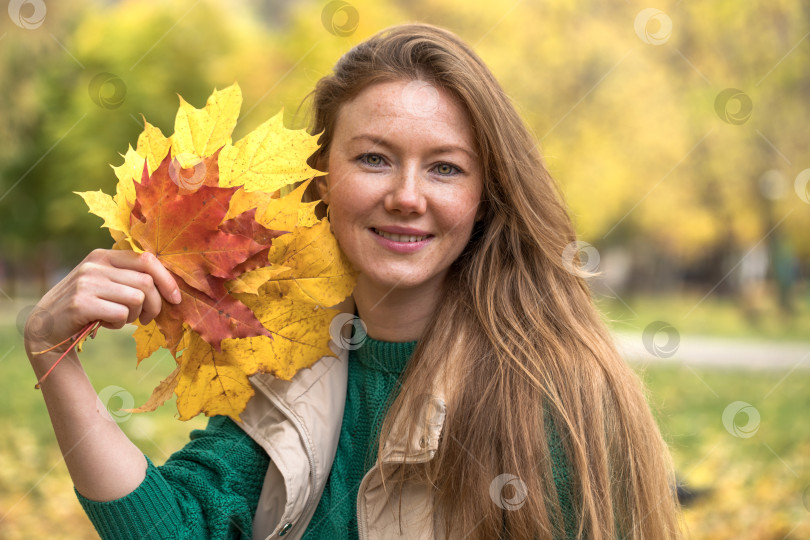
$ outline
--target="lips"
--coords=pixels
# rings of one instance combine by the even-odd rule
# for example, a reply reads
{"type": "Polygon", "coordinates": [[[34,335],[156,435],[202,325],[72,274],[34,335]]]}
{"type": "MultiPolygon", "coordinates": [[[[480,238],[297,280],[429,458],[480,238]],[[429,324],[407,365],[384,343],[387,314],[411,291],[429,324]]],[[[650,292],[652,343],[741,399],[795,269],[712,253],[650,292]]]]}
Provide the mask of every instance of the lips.
{"type": "Polygon", "coordinates": [[[387,226],[383,226],[373,227],[374,229],[392,234],[414,235],[417,236],[428,236],[431,234],[427,231],[411,227],[407,227],[392,225],[387,226]]]}

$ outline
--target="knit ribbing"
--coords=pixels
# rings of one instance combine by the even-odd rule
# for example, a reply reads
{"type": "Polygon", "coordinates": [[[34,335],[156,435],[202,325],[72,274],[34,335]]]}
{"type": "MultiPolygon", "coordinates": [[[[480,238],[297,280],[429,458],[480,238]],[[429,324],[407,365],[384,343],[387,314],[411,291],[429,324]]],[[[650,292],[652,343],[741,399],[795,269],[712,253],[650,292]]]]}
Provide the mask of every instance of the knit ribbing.
{"type": "Polygon", "coordinates": [[[401,342],[390,342],[382,341],[366,337],[361,346],[357,349],[350,352],[350,358],[359,361],[367,368],[377,371],[398,375],[404,370],[416,346],[417,341],[401,342]]]}
{"type": "Polygon", "coordinates": [[[89,519],[93,522],[101,538],[168,538],[183,527],[183,516],[174,497],[165,497],[165,493],[173,491],[147,456],[147,467],[145,479],[133,492],[116,501],[103,502],[93,501],[84,497],[73,487],[76,494],[89,519]],[[164,516],[162,520],[153,520],[156,515],[164,516]]]}
{"type": "Polygon", "coordinates": [[[250,538],[253,519],[265,475],[270,461],[265,451],[227,416],[210,417],[206,430],[191,430],[189,444],[169,457],[164,465],[156,467],[148,457],[145,480],[132,492],[116,500],[104,502],[87,499],[74,488],[77,498],[102,539],[135,540],[182,538],[189,540],[214,538],[221,539],[250,538]]]}

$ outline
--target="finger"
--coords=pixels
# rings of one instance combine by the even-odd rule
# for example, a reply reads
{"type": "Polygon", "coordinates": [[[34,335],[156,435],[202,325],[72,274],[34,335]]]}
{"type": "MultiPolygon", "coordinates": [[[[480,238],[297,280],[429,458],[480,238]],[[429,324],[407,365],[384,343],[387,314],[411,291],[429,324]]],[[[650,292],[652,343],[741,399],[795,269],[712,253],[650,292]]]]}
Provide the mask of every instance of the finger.
{"type": "Polygon", "coordinates": [[[150,274],[161,295],[169,301],[176,304],[180,302],[182,298],[176,282],[173,276],[153,254],[146,252],[139,254],[130,251],[120,250],[111,250],[109,254],[109,260],[112,265],[121,268],[126,268],[143,272],[150,274]]]}
{"type": "Polygon", "coordinates": [[[120,329],[127,323],[129,316],[129,309],[125,305],[97,297],[88,301],[88,308],[99,315],[96,319],[101,321],[101,326],[112,329],[120,329]]]}
{"type": "Polygon", "coordinates": [[[144,292],[144,299],[139,318],[143,324],[147,324],[159,314],[163,302],[150,274],[133,270],[111,267],[104,267],[102,273],[112,282],[138,289],[144,292]]]}
{"type": "Polygon", "coordinates": [[[108,274],[112,272],[122,272],[123,270],[108,266],[108,261],[102,259],[98,262],[89,261],[81,264],[73,282],[73,290],[69,295],[72,309],[83,318],[91,317],[91,320],[101,319],[91,309],[93,300],[97,298],[120,304],[125,308],[133,321],[140,315],[147,294],[141,289],[120,284],[108,278],[108,274]]]}
{"type": "Polygon", "coordinates": [[[95,286],[94,295],[101,300],[118,304],[127,309],[127,316],[124,322],[131,323],[140,316],[146,296],[144,292],[140,288],[132,287],[104,279],[100,279],[95,286]]]}

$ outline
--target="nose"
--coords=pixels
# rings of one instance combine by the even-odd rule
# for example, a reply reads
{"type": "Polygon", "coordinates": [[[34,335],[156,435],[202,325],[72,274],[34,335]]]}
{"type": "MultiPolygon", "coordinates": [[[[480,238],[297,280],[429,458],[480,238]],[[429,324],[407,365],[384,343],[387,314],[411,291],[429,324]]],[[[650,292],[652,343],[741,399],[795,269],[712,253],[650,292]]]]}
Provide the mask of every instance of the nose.
{"type": "Polygon", "coordinates": [[[423,192],[422,180],[417,165],[402,168],[399,173],[393,176],[391,185],[389,190],[385,197],[384,202],[385,209],[389,212],[405,215],[413,213],[420,214],[426,212],[426,198],[423,192]]]}

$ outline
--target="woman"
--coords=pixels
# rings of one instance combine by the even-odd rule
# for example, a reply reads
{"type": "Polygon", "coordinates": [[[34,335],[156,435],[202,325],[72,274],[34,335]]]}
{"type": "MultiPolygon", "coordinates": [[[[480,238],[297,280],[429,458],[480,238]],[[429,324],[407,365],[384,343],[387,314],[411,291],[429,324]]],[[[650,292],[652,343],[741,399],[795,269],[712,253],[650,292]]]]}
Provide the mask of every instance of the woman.
{"type": "MultiPolygon", "coordinates": [[[[669,454],[646,403],[639,381],[617,354],[580,273],[565,254],[576,239],[571,222],[532,137],[492,74],[465,43],[448,31],[421,23],[389,28],[350,50],[314,89],[313,133],[323,132],[310,163],[330,173],[312,183],[310,196],[322,198],[340,246],[359,272],[357,288],[341,309],[360,316],[368,337],[298,373],[291,383],[257,375],[251,379],[258,390],[242,417],[243,426],[216,416],[161,467],[155,467],[112,422],[105,422],[97,410],[97,399],[75,355],[51,374],[42,389],[80,501],[104,537],[235,537],[348,538],[668,538],[680,536],[669,454]]],[[[163,298],[173,302],[177,285],[152,256],[97,249],[41,300],[38,306],[61,315],[49,339],[34,340],[27,331],[29,352],[56,342],[97,318],[111,328],[155,318],[163,298]]],[[[54,360],[28,354],[38,377],[54,360]]]]}

